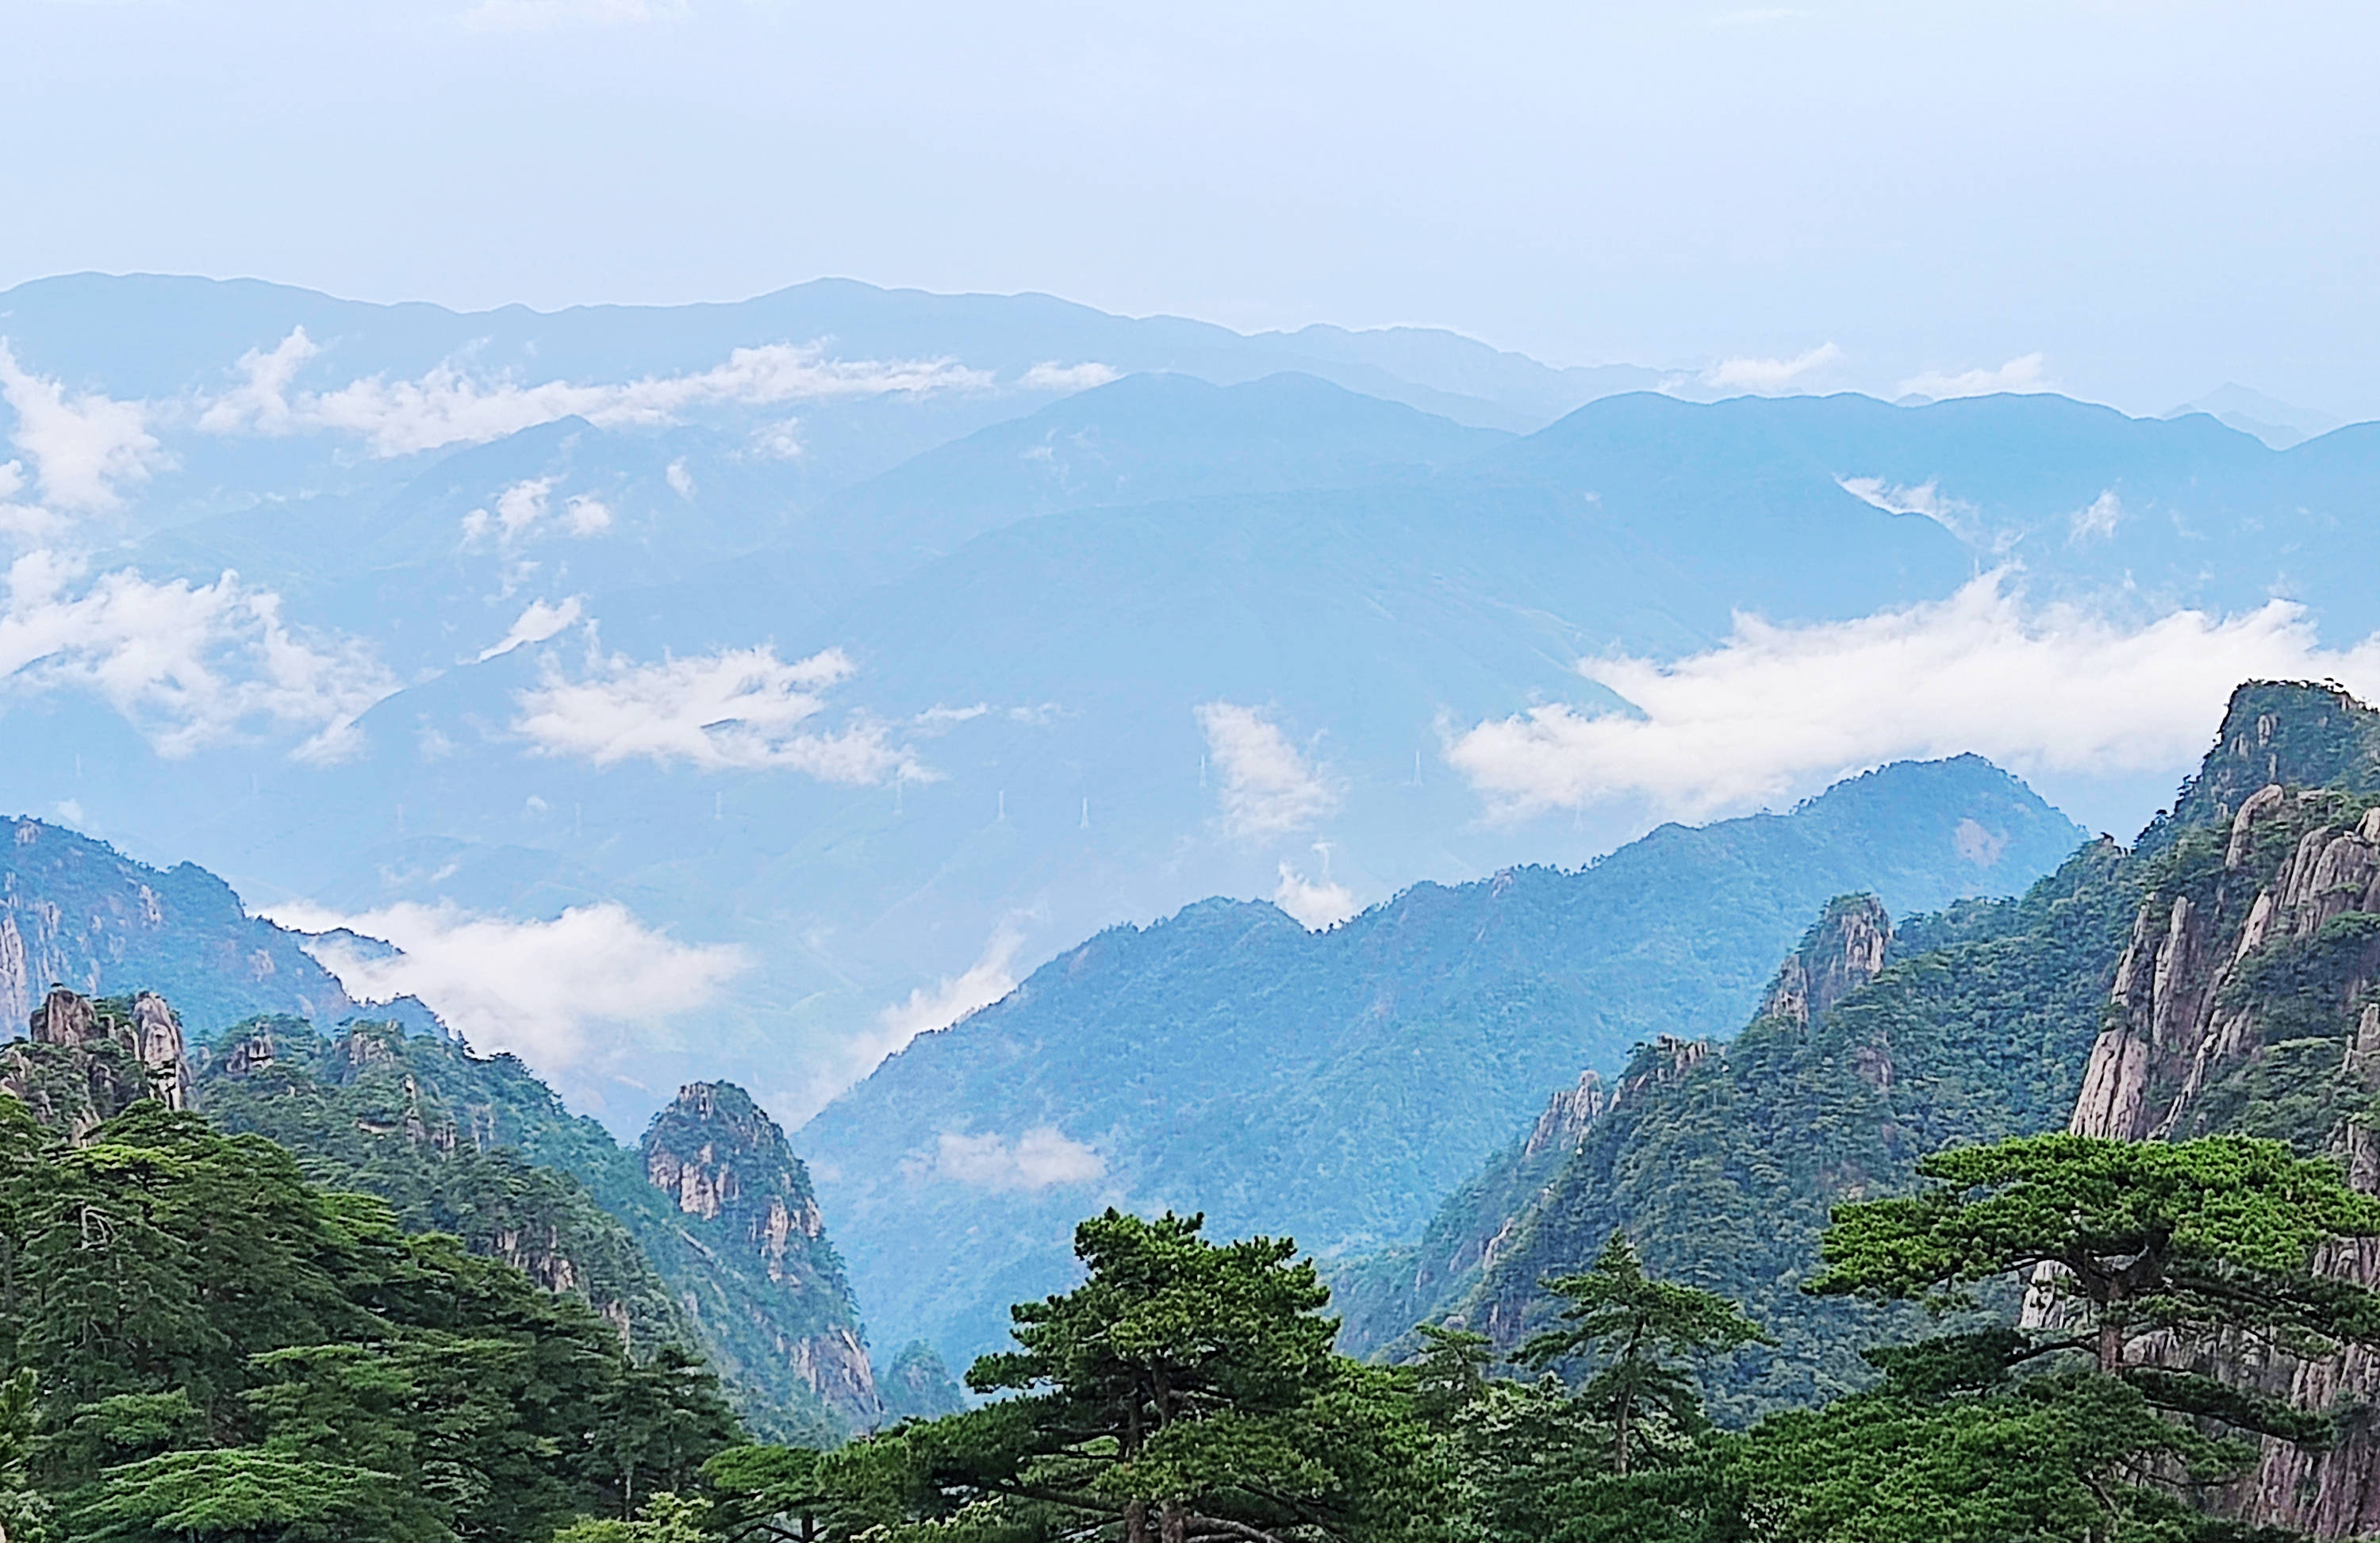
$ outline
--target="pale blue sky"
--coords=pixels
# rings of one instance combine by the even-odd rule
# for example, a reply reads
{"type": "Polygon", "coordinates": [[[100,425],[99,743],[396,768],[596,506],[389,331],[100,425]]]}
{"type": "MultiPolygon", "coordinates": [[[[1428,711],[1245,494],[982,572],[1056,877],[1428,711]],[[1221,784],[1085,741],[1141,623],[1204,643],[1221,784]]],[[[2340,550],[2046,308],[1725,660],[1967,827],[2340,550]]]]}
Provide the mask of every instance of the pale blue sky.
{"type": "Polygon", "coordinates": [[[2338,415],[2380,415],[2375,116],[2370,80],[2380,17],[2368,4],[995,4],[897,0],[832,6],[755,0],[0,0],[0,284],[79,268],[261,275],[366,298],[423,298],[460,306],[733,298],[826,273],[940,289],[1045,290],[1124,312],[1174,311],[1238,325],[1439,323],[1556,361],[1702,365],[1732,357],[1794,358],[1834,345],[1799,381],[1878,391],[2041,354],[2035,378],[2138,411],[2155,411],[2229,379],[2338,415]]]}

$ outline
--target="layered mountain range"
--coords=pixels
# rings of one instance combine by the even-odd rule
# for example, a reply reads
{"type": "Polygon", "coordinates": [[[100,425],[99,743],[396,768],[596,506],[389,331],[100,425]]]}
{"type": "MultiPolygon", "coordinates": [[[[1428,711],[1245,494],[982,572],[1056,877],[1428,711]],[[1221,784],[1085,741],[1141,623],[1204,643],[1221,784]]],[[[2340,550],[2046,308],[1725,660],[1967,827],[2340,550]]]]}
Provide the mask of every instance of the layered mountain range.
{"type": "MultiPolygon", "coordinates": [[[[1773,979],[1750,1024],[1729,1041],[1664,1036],[1642,1046],[1618,1078],[1591,1077],[1552,1096],[1534,1124],[1452,1194],[1415,1243],[1340,1265],[1336,1273],[1347,1343],[1397,1355],[1416,1320],[1475,1326],[1510,1347],[1549,1320],[1545,1279],[1581,1267],[1616,1228],[1628,1233],[1651,1270],[1742,1300],[1776,1341],[1733,1353],[1706,1378],[1716,1412],[1732,1421],[1837,1395],[1876,1377],[1851,1345],[1939,1331],[1923,1314],[1803,1296],[1830,1206],[1908,1189],[1916,1158],[1943,1146],[2054,1129],[2140,1141],[2242,1132],[2336,1158],[2358,1189],[2380,1194],[2380,715],[2331,685],[2263,683],[2240,689],[2199,772],[2131,848],[2094,842],[2016,900],[1969,900],[1895,924],[1872,895],[1832,904],[1773,979]]],[[[2380,1391],[2380,1369],[2365,1347],[2305,1360],[2271,1346],[2242,1346],[2228,1375],[2341,1423],[2330,1446],[2266,1440],[2260,1466],[2223,1500],[2241,1519],[2341,1537],[2369,1533],[2380,1515],[2371,1477],[2380,1460],[2360,1410],[2380,1391]]],[[[2380,1266],[2368,1244],[2325,1245],[2316,1267],[2361,1285],[2380,1284],[2380,1266]]],[[[1982,1304],[1986,1317],[2017,1315],[2014,1296],[1982,1304]]]]}
{"type": "Polygon", "coordinates": [[[1834,893],[1866,887],[1912,910],[2021,888],[2073,849],[2083,833],[2008,774],[1973,757],[1893,766],[1845,783],[1789,814],[1661,830],[1582,870],[1523,868],[1462,886],[1422,885],[1330,932],[1312,934],[1269,904],[1207,901],[1148,929],[1116,928],[1058,957],[999,1003],[913,1042],[797,1133],[844,1244],[871,1324],[892,1340],[925,1336],[954,1365],[1000,1345],[1009,1304],[1056,1290],[1069,1277],[1072,1222],[1102,1204],[1204,1211],[1220,1232],[1286,1233],[1328,1257],[1360,1255],[1404,1236],[1546,1097],[1588,1066],[1617,1070],[1639,1039],[1722,1033],[1742,1018],[1779,955],[1834,893]]]}
{"type": "MultiPolygon", "coordinates": [[[[2358,572],[2380,442],[2352,425],[2279,452],[2203,414],[2149,421],[2044,395],[1896,407],[1860,397],[1705,403],[1645,393],[1645,373],[1556,371],[1439,334],[1243,335],[1182,322],[1114,318],[1038,297],[936,297],[823,283],[737,306],[477,314],[355,304],[271,286],[80,276],[0,295],[14,420],[6,539],[30,558],[10,613],[49,648],[6,677],[20,750],[0,772],[0,801],[91,825],[140,851],[198,857],[267,905],[308,899],[327,922],[411,905],[418,949],[475,914],[536,923],[603,904],[714,959],[710,990],[626,1014],[575,1008],[580,1054],[544,1056],[550,1075],[626,1133],[687,1079],[730,1075],[796,1124],[907,1035],[995,996],[1025,968],[1117,922],[1148,923],[1203,896],[1279,897],[1318,927],[1426,878],[1458,883],[1532,862],[1581,863],[1684,808],[1655,786],[1569,793],[1540,809],[1451,754],[1469,729],[1542,708],[1621,709],[1577,664],[1616,650],[1659,663],[1722,643],[1743,613],[1783,624],[1847,620],[1951,596],[1984,569],[2021,562],[2030,589],[2140,618],[2174,604],[2233,611],[2292,596],[2338,641],[2380,625],[2358,572]],[[141,675],[145,618],[178,595],[206,672],[141,675]]],[[[490,1045],[511,1029],[492,1009],[467,1026],[490,1045]]]]}

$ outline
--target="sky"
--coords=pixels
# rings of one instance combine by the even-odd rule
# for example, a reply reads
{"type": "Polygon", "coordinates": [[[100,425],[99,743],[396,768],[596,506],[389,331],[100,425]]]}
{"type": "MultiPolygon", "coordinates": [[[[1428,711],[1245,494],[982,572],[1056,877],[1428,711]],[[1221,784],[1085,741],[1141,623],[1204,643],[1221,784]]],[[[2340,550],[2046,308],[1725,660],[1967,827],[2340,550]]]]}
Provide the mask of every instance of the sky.
{"type": "Polygon", "coordinates": [[[370,300],[428,299],[463,308],[734,299],[830,273],[939,290],[1045,291],[1128,314],[1189,314],[1248,330],[1308,323],[1442,325],[1558,363],[1802,360],[1792,386],[1877,391],[1987,373],[2154,413],[2232,381],[2335,417],[2379,416],[2380,281],[2380,97],[2367,89],[2380,12],[2358,4],[1207,4],[705,0],[0,0],[0,285],[81,269],[261,276],[370,300]]]}

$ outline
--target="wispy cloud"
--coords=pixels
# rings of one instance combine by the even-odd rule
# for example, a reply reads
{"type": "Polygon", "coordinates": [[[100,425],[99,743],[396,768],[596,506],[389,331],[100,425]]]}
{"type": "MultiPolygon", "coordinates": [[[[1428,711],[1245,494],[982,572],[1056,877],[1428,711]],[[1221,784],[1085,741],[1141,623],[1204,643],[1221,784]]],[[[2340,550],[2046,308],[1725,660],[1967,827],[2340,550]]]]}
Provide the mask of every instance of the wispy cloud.
{"type": "Polygon", "coordinates": [[[2127,514],[2119,497],[2114,490],[2105,490],[2085,507],[2074,512],[2070,518],[2070,543],[2079,545],[2094,541],[2104,541],[2112,537],[2127,514]]]}
{"type": "Polygon", "coordinates": [[[1916,514],[1931,519],[1970,544],[1986,553],[2004,553],[2022,533],[2013,526],[1993,527],[1979,505],[1942,493],[1935,479],[1917,485],[1896,485],[1874,477],[1841,477],[1837,482],[1847,492],[1882,511],[1898,515],[1916,514]]]}
{"type": "Polygon", "coordinates": [[[1744,357],[1726,359],[1706,371],[1700,378],[1703,384],[1714,390],[1747,392],[1763,395],[1784,394],[1803,386],[1844,357],[1840,347],[1829,341],[1791,358],[1773,358],[1744,357]]]}
{"type": "Polygon", "coordinates": [[[80,689],[109,703],[169,759],[266,726],[310,732],[293,755],[315,762],[337,761],[360,747],[356,721],[398,685],[360,640],[308,634],[283,621],[279,595],[246,586],[228,570],[212,584],[148,581],[133,569],[114,570],[86,582],[82,563],[42,549],[21,556],[7,569],[6,609],[0,609],[0,679],[16,690],[80,689]]]}
{"type": "Polygon", "coordinates": [[[621,656],[590,655],[582,677],[572,679],[551,660],[540,686],[516,694],[521,714],[513,726],[545,753],[580,757],[603,767],[634,759],[713,769],[783,768],[834,784],[861,784],[936,780],[907,748],[892,743],[887,726],[864,719],[829,735],[804,726],[827,709],[823,692],[853,676],[856,665],[838,648],[789,663],[763,646],[640,664],[621,656]]]}
{"type": "Polygon", "coordinates": [[[546,641],[581,620],[582,598],[573,595],[555,604],[540,600],[532,601],[521,614],[503,638],[476,656],[476,662],[484,662],[525,646],[546,641]]]}
{"type": "Polygon", "coordinates": [[[1274,905],[1310,930],[1321,931],[1357,914],[1363,908],[1351,890],[1329,878],[1327,846],[1317,844],[1326,864],[1321,879],[1310,881],[1285,860],[1278,864],[1279,881],[1272,897],[1274,905]]]}
{"type": "Polygon", "coordinates": [[[1087,1184],[1105,1175],[1106,1162],[1093,1148],[1065,1136],[1053,1125],[1039,1125],[1025,1131],[1012,1141],[994,1135],[973,1136],[955,1132],[941,1133],[932,1162],[905,1164],[912,1177],[923,1173],[972,1187],[996,1191],[1038,1191],[1059,1185],[1087,1184]]]}
{"type": "Polygon", "coordinates": [[[1789,798],[1850,772],[1894,759],[1976,751],[2014,769],[2125,773],[2189,763],[2236,684],[2253,676],[2380,682],[2380,638],[2342,652],[2324,649],[2303,607],[2279,601],[2229,618],[2185,610],[2134,626],[2073,605],[2032,606],[2002,573],[1976,578],[1949,599],[1844,622],[1783,626],[1740,615],[1726,644],[1672,663],[1624,656],[1583,662],[1579,669],[1636,710],[1589,714],[1558,703],[1478,725],[1452,741],[1448,757],[1499,814],[1514,816],[1632,797],[1669,815],[1694,819],[1789,798]]]}
{"type": "Polygon", "coordinates": [[[477,507],[462,517],[461,528],[465,546],[481,545],[492,538],[498,546],[510,550],[550,529],[559,529],[579,539],[607,532],[613,521],[611,508],[590,493],[569,495],[559,511],[552,509],[552,493],[558,479],[548,477],[518,480],[505,487],[496,498],[494,511],[477,507]]]}
{"type": "Polygon", "coordinates": [[[356,915],[300,904],[270,907],[268,915],[280,925],[317,934],[342,929],[395,945],[394,954],[336,935],[319,939],[309,949],[358,999],[382,1001],[407,994],[418,996],[483,1052],[513,1051],[542,1072],[560,1072],[632,1043],[640,1027],[706,1006],[750,961],[733,945],[682,943],[646,925],[617,902],[569,908],[552,920],[521,920],[473,913],[448,904],[405,903],[356,915]]]}
{"type": "Polygon", "coordinates": [[[173,463],[161,443],[149,430],[148,404],[93,394],[68,394],[59,381],[35,376],[20,367],[6,339],[0,339],[0,395],[16,415],[11,442],[32,461],[45,502],[60,509],[91,514],[115,509],[122,504],[119,484],[137,483],[173,463]]]}
{"type": "Polygon", "coordinates": [[[2037,351],[2013,358],[1996,369],[1972,369],[1960,373],[1921,372],[1900,382],[1897,389],[1900,395],[1916,395],[1937,400],[2004,393],[2026,394],[2054,391],[2057,385],[2046,376],[2045,355],[2037,351]]]}
{"type": "Polygon", "coordinates": [[[1335,811],[1339,795],[1318,768],[1292,744],[1284,733],[1257,708],[1218,700],[1195,709],[1220,784],[1219,797],[1224,828],[1234,836],[1256,837],[1276,834],[1305,827],[1335,811]]]}
{"type": "Polygon", "coordinates": [[[1060,393],[1074,393],[1108,384],[1120,378],[1120,372],[1109,365],[1094,361],[1067,365],[1046,361],[1031,366],[1020,379],[1020,383],[1028,390],[1060,393]]]}
{"type": "Polygon", "coordinates": [[[293,391],[296,371],[311,355],[293,346],[296,334],[270,353],[250,353],[240,361],[245,383],[205,407],[199,422],[212,431],[281,434],[324,430],[358,433],[382,456],[400,456],[457,443],[482,443],[575,415],[600,426],[662,424],[686,410],[708,404],[754,405],[990,388],[994,377],[947,358],[892,360],[829,358],[821,345],[776,344],[735,349],[726,361],[707,371],[617,383],[521,383],[508,376],[479,379],[450,359],[415,380],[359,379],[328,392],[293,391]]]}

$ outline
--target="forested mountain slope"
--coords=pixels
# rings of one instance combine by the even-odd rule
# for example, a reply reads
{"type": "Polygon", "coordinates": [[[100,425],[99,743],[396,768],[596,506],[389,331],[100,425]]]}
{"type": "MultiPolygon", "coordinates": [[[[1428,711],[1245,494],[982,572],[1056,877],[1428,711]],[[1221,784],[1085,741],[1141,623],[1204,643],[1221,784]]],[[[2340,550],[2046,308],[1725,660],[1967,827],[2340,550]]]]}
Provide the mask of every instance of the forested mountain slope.
{"type": "MultiPolygon", "coordinates": [[[[1850,1349],[1875,1332],[1852,1304],[1801,1295],[1829,1206],[1909,1188],[1915,1159],[1941,1147],[2069,1125],[2082,1133],[2148,1139],[2231,1131],[2286,1138],[2305,1152],[2340,1152],[2361,1187],[2380,1187],[2371,1050],[2380,1034],[2380,717],[2330,686],[2253,684],[2240,688],[2200,772],[2131,851],[2095,843],[2016,901],[1967,901],[1902,926],[1873,979],[1803,1014],[1792,1000],[1818,958],[1860,954],[1837,908],[1806,939],[1753,1025],[1726,1046],[1667,1039],[1642,1048],[1619,1085],[1560,1094],[1541,1123],[1442,1207],[1418,1244],[1343,1270],[1352,1343],[1391,1346],[1415,1318],[1463,1320],[1511,1345],[1547,1319],[1543,1279],[1584,1267],[1615,1228],[1626,1231],[1654,1270],[1741,1299],[1779,1342],[1740,1351],[1714,1381],[1715,1408],[1733,1419],[1836,1394],[1873,1376],[1850,1349]]],[[[2275,1444],[2240,1507],[2259,1517],[2338,1534],[2371,1525],[2357,1479],[2373,1455],[2362,1439],[2326,1458],[2275,1444]]],[[[2364,1352],[2338,1360],[2267,1370],[2266,1381],[2313,1409],[2380,1384],[2364,1352]]],[[[2379,1280],[2366,1253],[2350,1248],[2332,1261],[2362,1281],[2379,1280]]]]}
{"type": "Polygon", "coordinates": [[[1061,1283],[1073,1221],[1103,1203],[1206,1211],[1220,1233],[1283,1232],[1327,1256],[1367,1249],[1417,1228],[1439,1200],[1556,1087],[1590,1066],[1618,1067],[1631,1043],[1658,1032],[1717,1034],[1742,1021],[1779,955],[1831,894],[1867,886],[1909,907],[1937,906],[1961,894],[2018,888],[2071,850],[2081,832],[2012,778],[1975,758],[1890,768],[1846,783],[1791,813],[1659,831],[1580,872],[1524,868],[1464,886],[1423,885],[1329,932],[1312,934],[1269,905],[1208,901],[1154,927],[1106,931],[1038,970],[1005,1001],[915,1042],[800,1131],[870,1321],[890,1343],[923,1335],[955,1365],[1000,1343],[1007,1305],[1061,1283]]]}
{"type": "Polygon", "coordinates": [[[479,1058],[465,1046],[382,1024],[354,1023],[330,1037],[296,1019],[245,1024],[198,1068],[194,1102],[222,1128],[262,1134],[292,1150],[317,1181],[382,1196],[408,1229],[453,1232],[477,1251],[520,1267],[547,1287],[582,1296],[621,1329],[633,1347],[679,1340],[706,1352],[747,1425],[784,1439],[825,1440],[876,1424],[881,1415],[856,1309],[803,1172],[774,1125],[738,1089],[720,1084],[691,1087],[652,1124],[640,1148],[623,1148],[595,1121],[571,1115],[550,1088],[514,1057],[479,1058]]]}
{"type": "MultiPolygon", "coordinates": [[[[172,1001],[187,1030],[202,1040],[238,1020],[262,1014],[291,1014],[334,1022],[358,1010],[337,980],[302,949],[303,938],[248,914],[237,894],[218,877],[188,862],[163,871],[134,861],[106,844],[53,823],[20,817],[0,842],[0,1023],[22,1026],[52,984],[65,984],[88,996],[154,991],[172,1001]]],[[[417,1003],[394,1015],[427,1019],[417,1003]]]]}

